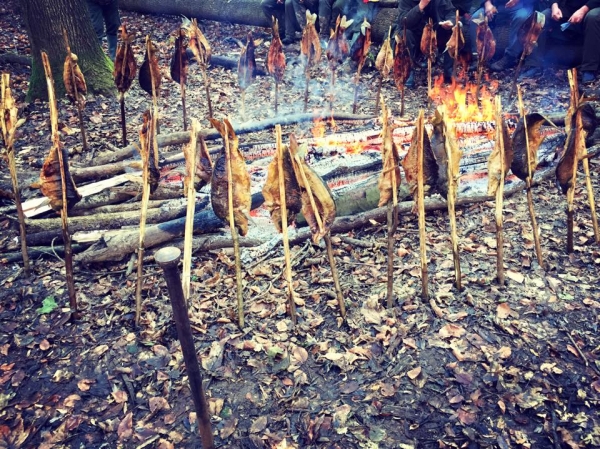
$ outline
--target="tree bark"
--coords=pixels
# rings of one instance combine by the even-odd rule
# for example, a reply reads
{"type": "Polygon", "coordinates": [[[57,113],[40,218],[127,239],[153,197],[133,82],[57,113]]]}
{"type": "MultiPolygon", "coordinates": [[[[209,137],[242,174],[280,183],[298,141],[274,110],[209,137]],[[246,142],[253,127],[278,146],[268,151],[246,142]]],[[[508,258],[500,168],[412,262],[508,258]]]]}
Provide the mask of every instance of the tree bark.
{"type": "Polygon", "coordinates": [[[48,55],[54,76],[56,93],[58,98],[64,96],[65,90],[62,79],[63,67],[66,56],[66,49],[63,37],[63,28],[67,31],[71,51],[77,55],[79,65],[84,75],[89,91],[106,95],[114,94],[115,90],[112,74],[112,62],[103,52],[92,26],[87,6],[83,0],[20,0],[21,10],[28,34],[33,58],[29,90],[27,96],[27,101],[39,98],[47,99],[46,83],[41,62],[41,51],[45,51],[48,55]]]}

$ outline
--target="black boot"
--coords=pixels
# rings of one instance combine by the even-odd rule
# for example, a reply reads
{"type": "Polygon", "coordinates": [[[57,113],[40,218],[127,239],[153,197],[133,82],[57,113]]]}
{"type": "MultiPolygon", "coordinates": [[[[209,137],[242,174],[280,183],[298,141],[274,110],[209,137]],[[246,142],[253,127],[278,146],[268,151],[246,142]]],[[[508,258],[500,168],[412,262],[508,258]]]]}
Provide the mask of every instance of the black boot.
{"type": "Polygon", "coordinates": [[[108,46],[108,50],[110,59],[114,62],[116,56],[117,46],[117,36],[115,35],[109,35],[107,36],[108,46]]]}

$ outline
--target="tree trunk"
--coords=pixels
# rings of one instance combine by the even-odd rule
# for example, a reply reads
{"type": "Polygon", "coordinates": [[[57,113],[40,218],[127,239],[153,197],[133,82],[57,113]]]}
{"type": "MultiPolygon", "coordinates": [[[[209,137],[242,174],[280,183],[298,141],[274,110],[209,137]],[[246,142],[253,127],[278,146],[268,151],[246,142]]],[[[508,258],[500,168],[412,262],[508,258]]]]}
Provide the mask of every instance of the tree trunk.
{"type": "Polygon", "coordinates": [[[55,82],[56,93],[58,98],[64,96],[65,90],[62,80],[63,66],[66,55],[66,48],[63,36],[63,29],[66,29],[71,49],[78,57],[78,63],[84,75],[89,91],[106,95],[114,94],[115,89],[112,74],[112,62],[104,53],[93,29],[85,0],[20,0],[23,18],[27,28],[33,59],[29,91],[27,95],[27,101],[39,98],[47,98],[46,82],[41,61],[41,51],[45,51],[49,57],[55,82]]]}

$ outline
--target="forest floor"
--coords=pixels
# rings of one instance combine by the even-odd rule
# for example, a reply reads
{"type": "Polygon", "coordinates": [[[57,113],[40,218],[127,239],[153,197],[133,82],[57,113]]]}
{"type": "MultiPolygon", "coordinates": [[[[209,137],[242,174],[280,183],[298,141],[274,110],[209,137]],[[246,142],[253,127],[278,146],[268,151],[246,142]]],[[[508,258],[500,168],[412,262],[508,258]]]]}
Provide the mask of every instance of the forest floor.
{"type": "MultiPolygon", "coordinates": [[[[533,189],[546,271],[537,264],[524,191],[507,198],[504,211],[506,286],[496,284],[495,229],[492,202],[457,208],[463,291],[456,291],[447,212],[435,211],[427,215],[430,302],[421,299],[418,227],[415,215],[402,215],[396,235],[395,307],[387,309],[380,305],[386,294],[386,225],[377,223],[332,238],[348,312],[345,322],[340,319],[324,248],[305,243],[293,247],[294,287],[301,300],[295,330],[286,314],[283,252],[279,245],[243,271],[245,286],[246,328],[236,325],[235,280],[231,252],[223,250],[195,254],[190,317],[202,366],[218,448],[600,448],[599,245],[595,243],[584,183],[580,181],[575,194],[575,252],[566,254],[566,200],[551,179],[533,189]]],[[[75,267],[77,294],[83,317],[70,323],[63,262],[57,258],[38,258],[28,279],[18,263],[0,264],[0,448],[200,447],[194,410],[164,280],[155,262],[145,263],[145,298],[140,328],[134,326],[135,274],[127,274],[128,253],[122,263],[75,267]]],[[[25,123],[20,129],[16,148],[19,171],[37,173],[50,145],[48,106],[44,102],[23,103],[29,79],[28,67],[3,63],[0,70],[9,71],[25,123]]],[[[96,155],[120,143],[119,105],[115,99],[89,96],[86,108],[88,138],[96,155]]],[[[141,63],[144,36],[149,33],[158,46],[161,67],[167,67],[179,18],[123,12],[122,18],[135,37],[135,54],[141,63]]],[[[568,103],[566,72],[550,70],[546,79],[522,83],[527,109],[564,112],[568,103]]],[[[211,68],[214,114],[240,120],[240,97],[235,71],[211,68]]],[[[0,5],[0,47],[24,55],[30,52],[15,0],[0,5]]],[[[240,50],[234,38],[244,40],[249,27],[207,22],[201,24],[216,54],[238,58],[240,50]]],[[[304,92],[302,68],[293,61],[298,45],[286,47],[289,66],[282,92],[280,113],[300,112],[304,92]]],[[[272,116],[272,80],[261,76],[247,91],[247,121],[272,116]]],[[[170,132],[182,130],[178,85],[165,78],[160,93],[161,128],[170,132]]],[[[189,117],[197,117],[208,128],[201,73],[192,65],[188,90],[189,117]]],[[[149,100],[136,81],[127,98],[130,137],[136,135],[149,100]]],[[[66,101],[60,100],[62,139],[69,150],[80,145],[76,112],[66,101]]],[[[378,74],[367,70],[364,77],[360,113],[371,113],[378,74]]],[[[353,91],[349,70],[341,71],[336,103],[350,113],[353,91]]],[[[406,115],[413,120],[426,102],[426,87],[407,90],[406,115]]],[[[0,216],[0,245],[14,250],[18,232],[13,220],[0,216]]],[[[311,85],[310,110],[324,108],[327,69],[311,85]]],[[[385,82],[383,92],[393,115],[399,108],[400,97],[393,84],[385,82]]],[[[269,36],[262,28],[254,32],[268,40],[257,48],[257,59],[264,64],[269,36]]],[[[242,136],[242,142],[273,140],[271,131],[242,136]]],[[[593,189],[600,193],[599,163],[591,159],[593,189]]],[[[90,154],[73,154],[73,166],[91,165],[90,154]]],[[[309,134],[309,125],[285,126],[284,133],[309,134]]],[[[425,79],[421,68],[416,79],[422,87],[425,79]]],[[[2,180],[9,178],[2,159],[2,180]]],[[[507,86],[500,84],[505,103],[507,86]]],[[[25,197],[38,195],[27,188],[25,197]]]]}

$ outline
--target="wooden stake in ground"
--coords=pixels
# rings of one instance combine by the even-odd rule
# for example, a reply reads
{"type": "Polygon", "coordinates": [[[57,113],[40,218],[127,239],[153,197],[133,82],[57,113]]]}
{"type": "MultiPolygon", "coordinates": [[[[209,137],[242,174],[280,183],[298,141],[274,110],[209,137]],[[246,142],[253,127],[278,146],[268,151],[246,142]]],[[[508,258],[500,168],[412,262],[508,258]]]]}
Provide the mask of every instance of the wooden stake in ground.
{"type": "Polygon", "coordinates": [[[126,26],[123,22],[121,26],[121,41],[117,50],[115,59],[113,75],[117,89],[119,92],[119,97],[121,117],[122,139],[122,144],[125,148],[127,144],[127,135],[125,109],[125,94],[129,89],[136,75],[137,69],[137,64],[131,46],[133,40],[133,36],[128,35],[126,31],[126,26]]]}
{"type": "Polygon", "coordinates": [[[496,42],[492,32],[488,24],[488,19],[486,15],[477,26],[476,37],[476,43],[478,55],[477,66],[477,80],[476,97],[479,98],[479,92],[480,92],[484,69],[487,62],[494,56],[496,48],[496,42]]]}
{"type": "Polygon", "coordinates": [[[437,37],[432,18],[430,18],[423,31],[420,46],[421,52],[427,59],[427,63],[428,69],[427,73],[428,85],[428,101],[430,101],[432,80],[432,65],[437,53],[437,37]]]}
{"type": "Polygon", "coordinates": [[[267,70],[273,77],[275,81],[275,95],[274,104],[275,114],[278,110],[278,106],[279,84],[283,81],[286,65],[286,61],[285,54],[283,50],[283,46],[279,34],[279,28],[277,19],[273,16],[272,39],[267,58],[267,70]]]}
{"type": "MultiPolygon", "coordinates": [[[[517,86],[517,90],[519,110],[523,123],[525,135],[525,148],[527,172],[526,185],[527,199],[529,212],[531,223],[537,260],[539,265],[545,270],[545,265],[542,254],[539,232],[533,202],[532,189],[532,175],[533,177],[532,164],[535,168],[537,164],[535,153],[537,152],[537,147],[533,155],[530,143],[529,132],[527,126],[527,119],[523,103],[520,85],[517,86]]],[[[514,142],[514,137],[513,140],[513,147],[515,147],[514,142]]]]}
{"type": "Polygon", "coordinates": [[[181,99],[182,103],[183,125],[184,132],[187,129],[187,118],[185,96],[188,71],[188,59],[186,51],[187,47],[185,40],[185,32],[182,26],[180,28],[175,43],[175,47],[170,66],[170,70],[171,78],[180,85],[181,99]]]}
{"type": "Polygon", "coordinates": [[[332,112],[333,110],[333,102],[335,95],[335,72],[349,54],[350,48],[344,31],[353,23],[353,20],[347,20],[345,16],[338,16],[336,20],[336,25],[330,36],[329,42],[328,42],[326,54],[331,72],[329,107],[332,112]]]}
{"type": "Polygon", "coordinates": [[[253,40],[252,33],[248,33],[246,46],[242,50],[238,66],[238,84],[241,90],[241,114],[244,120],[246,116],[245,109],[245,97],[246,89],[251,85],[255,78],[256,74],[255,49],[255,45],[253,40]]]}
{"type": "Polygon", "coordinates": [[[503,206],[504,180],[509,167],[506,163],[505,154],[505,139],[504,141],[506,127],[502,116],[501,103],[501,98],[497,95],[495,103],[496,110],[495,115],[496,130],[495,139],[495,146],[488,160],[488,195],[495,195],[496,244],[497,248],[497,280],[500,285],[504,285],[505,279],[504,275],[503,252],[503,206]]]}
{"type": "Polygon", "coordinates": [[[189,303],[190,299],[191,264],[192,252],[193,228],[196,201],[195,188],[197,142],[196,136],[200,126],[196,119],[192,119],[191,136],[189,144],[185,145],[183,150],[185,158],[186,174],[184,181],[184,188],[187,199],[186,224],[185,223],[184,245],[183,268],[182,277],[182,286],[185,300],[189,303]]]}
{"type": "Polygon", "coordinates": [[[541,32],[545,24],[545,15],[538,11],[534,11],[521,26],[518,32],[518,38],[523,48],[519,61],[515,70],[509,96],[509,100],[513,98],[517,85],[518,78],[525,58],[533,52],[537,45],[537,41],[541,32]]]}
{"type": "Polygon", "coordinates": [[[64,65],[63,76],[63,80],[68,98],[76,105],[77,109],[81,135],[82,139],[82,149],[85,154],[88,148],[84,122],[83,121],[83,108],[85,104],[85,100],[82,96],[87,93],[87,86],[83,75],[77,63],[79,57],[71,52],[66,30],[63,28],[63,33],[67,54],[64,65]]]}
{"type": "Polygon", "coordinates": [[[10,175],[12,184],[19,223],[20,234],[22,255],[25,275],[29,277],[30,269],[30,264],[26,240],[25,218],[21,201],[20,192],[18,183],[14,149],[15,132],[19,125],[18,116],[18,110],[15,103],[10,86],[10,74],[4,72],[1,76],[0,96],[1,94],[0,111],[0,125],[6,150],[10,175]]]}
{"type": "Polygon", "coordinates": [[[358,63],[357,72],[355,78],[355,88],[353,106],[353,113],[356,113],[358,101],[358,93],[359,89],[361,72],[369,53],[371,42],[371,26],[365,17],[361,25],[359,37],[357,39],[351,49],[351,59],[358,63]]]}
{"type": "Polygon", "coordinates": [[[304,159],[307,149],[306,144],[299,147],[294,135],[290,135],[290,151],[292,158],[294,171],[302,192],[302,212],[310,228],[313,243],[318,244],[321,238],[325,238],[328,258],[332,272],[341,317],[345,318],[346,311],[337,269],[334,257],[330,235],[330,230],[336,215],[336,206],[329,189],[322,179],[307,165],[304,159]]]}
{"type": "Polygon", "coordinates": [[[233,242],[235,261],[236,283],[237,288],[238,322],[240,327],[244,328],[243,291],[238,232],[244,237],[248,231],[248,217],[251,206],[250,183],[250,176],[247,170],[244,158],[239,148],[238,139],[230,122],[226,119],[222,122],[211,118],[211,123],[223,137],[224,147],[215,164],[211,181],[211,201],[215,214],[220,218],[229,222],[233,242]]]}
{"type": "Polygon", "coordinates": [[[308,103],[309,93],[309,86],[311,74],[309,70],[318,63],[321,57],[322,50],[318,34],[315,27],[317,16],[317,14],[312,14],[307,8],[306,13],[306,24],[303,30],[300,47],[302,56],[305,64],[305,75],[306,81],[304,99],[304,112],[306,112],[308,103]]]}
{"type": "Polygon", "coordinates": [[[209,118],[213,118],[212,104],[210,94],[210,80],[208,74],[208,68],[211,57],[211,48],[207,40],[199,28],[196,19],[192,19],[188,30],[189,40],[189,46],[194,56],[202,71],[205,85],[205,90],[208,110],[209,112],[209,118]]]}
{"type": "Polygon", "coordinates": [[[402,39],[397,33],[395,37],[396,41],[396,46],[394,58],[393,71],[395,83],[401,94],[401,103],[400,116],[404,116],[404,100],[405,84],[409,77],[411,72],[412,62],[410,54],[408,50],[406,36],[406,26],[404,25],[402,39]]]}
{"type": "Polygon", "coordinates": [[[152,97],[152,104],[153,106],[152,117],[155,122],[155,130],[158,135],[159,131],[157,99],[161,82],[161,77],[157,54],[157,47],[154,45],[149,36],[147,36],[145,46],[145,55],[144,60],[139,72],[139,79],[140,87],[152,97]]]}
{"type": "Polygon", "coordinates": [[[153,152],[153,144],[156,140],[155,121],[153,115],[150,111],[146,111],[143,116],[143,124],[140,133],[140,153],[143,163],[141,208],[140,219],[140,227],[138,253],[137,278],[136,287],[136,304],[135,325],[139,326],[141,311],[143,280],[143,260],[145,249],[145,233],[148,204],[151,188],[150,181],[152,166],[151,156],[153,152]]]}
{"type": "Polygon", "coordinates": [[[376,67],[380,73],[375,102],[375,116],[378,115],[381,98],[381,89],[383,80],[388,78],[393,68],[394,58],[394,54],[391,45],[391,27],[389,27],[388,35],[381,48],[377,56],[375,63],[376,67]]]}
{"type": "Polygon", "coordinates": [[[454,124],[449,122],[448,120],[444,120],[445,145],[447,160],[448,193],[447,197],[448,209],[451,231],[451,236],[455,274],[455,282],[457,290],[462,291],[461,271],[459,255],[457,229],[455,209],[455,204],[459,179],[460,178],[459,167],[460,158],[462,157],[462,151],[460,151],[456,140],[454,124]]]}
{"type": "MultiPolygon", "coordinates": [[[[68,171],[68,162],[65,157],[66,153],[61,146],[58,128],[58,113],[54,88],[54,82],[48,57],[46,53],[42,51],[42,61],[44,68],[47,83],[48,97],[52,135],[52,146],[50,154],[44,163],[41,176],[42,182],[42,191],[45,195],[45,177],[51,173],[50,166],[54,165],[53,173],[56,174],[56,167],[54,160],[58,159],[58,164],[60,176],[60,188],[53,187],[54,192],[60,191],[60,201],[56,201],[53,205],[56,209],[60,208],[62,223],[62,230],[65,252],[65,261],[66,279],[72,318],[77,319],[79,316],[76,293],[73,274],[73,259],[71,243],[71,239],[68,228],[68,216],[67,209],[81,198],[76,189],[68,171]],[[71,186],[68,186],[68,181],[70,181],[71,186]]],[[[54,180],[56,183],[56,176],[54,180]]]]}
{"type": "Polygon", "coordinates": [[[401,181],[399,165],[399,159],[397,147],[393,141],[391,128],[389,124],[388,110],[384,102],[382,102],[382,136],[383,140],[382,153],[382,160],[383,164],[382,171],[379,178],[378,185],[380,196],[378,207],[382,207],[387,204],[388,208],[387,217],[388,236],[387,247],[387,307],[392,308],[394,303],[393,286],[395,235],[398,222],[398,187],[401,181]]]}
{"type": "Polygon", "coordinates": [[[428,289],[428,272],[427,265],[426,244],[427,244],[424,201],[424,142],[425,136],[424,111],[420,110],[416,125],[417,139],[418,145],[417,149],[418,153],[417,159],[418,163],[417,182],[418,221],[419,225],[420,253],[420,260],[422,283],[422,291],[421,296],[424,300],[429,298],[428,289]]]}

